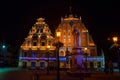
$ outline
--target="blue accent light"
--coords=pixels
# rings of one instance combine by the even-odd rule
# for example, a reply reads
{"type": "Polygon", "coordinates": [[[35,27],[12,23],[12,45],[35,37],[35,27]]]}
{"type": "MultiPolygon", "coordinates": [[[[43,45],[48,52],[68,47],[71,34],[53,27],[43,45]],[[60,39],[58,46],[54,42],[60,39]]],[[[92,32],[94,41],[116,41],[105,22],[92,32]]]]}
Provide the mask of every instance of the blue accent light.
{"type": "Polygon", "coordinates": [[[4,45],[2,46],[3,50],[6,46],[4,45]]]}
{"type": "MultiPolygon", "coordinates": [[[[49,60],[47,59],[52,60],[56,60],[56,58],[42,58],[30,57],[19,57],[20,60],[49,60]]],[[[60,61],[66,61],[66,58],[59,58],[60,61]]]]}
{"type": "Polygon", "coordinates": [[[72,56],[68,56],[68,58],[72,58],[72,56]]]}
{"type": "MultiPolygon", "coordinates": [[[[42,58],[30,57],[19,57],[19,59],[24,60],[48,60],[48,58],[42,58]]],[[[49,60],[56,60],[56,58],[49,58],[49,60]]]]}
{"type": "Polygon", "coordinates": [[[66,58],[59,58],[61,62],[62,61],[66,61],[66,58]]]}
{"type": "MultiPolygon", "coordinates": [[[[104,60],[104,58],[91,58],[87,57],[87,60],[90,61],[97,61],[104,60]]],[[[83,60],[86,60],[86,58],[83,58],[83,60]]]]}
{"type": "Polygon", "coordinates": [[[120,51],[120,48],[118,48],[119,49],[120,51]]]}

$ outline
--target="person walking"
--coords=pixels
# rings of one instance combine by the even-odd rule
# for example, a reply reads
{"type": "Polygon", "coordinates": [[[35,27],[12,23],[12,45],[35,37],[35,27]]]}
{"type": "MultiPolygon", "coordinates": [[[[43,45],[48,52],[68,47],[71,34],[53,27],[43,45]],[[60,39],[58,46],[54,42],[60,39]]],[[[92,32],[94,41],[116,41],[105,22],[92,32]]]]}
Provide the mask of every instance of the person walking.
{"type": "Polygon", "coordinates": [[[105,61],[105,67],[104,71],[107,75],[108,73],[108,67],[109,69],[108,65],[108,61],[105,61]]]}
{"type": "Polygon", "coordinates": [[[109,68],[109,72],[112,73],[113,73],[113,64],[111,59],[108,64],[109,68]]]}
{"type": "Polygon", "coordinates": [[[120,59],[118,62],[118,68],[120,74],[120,59]]]}

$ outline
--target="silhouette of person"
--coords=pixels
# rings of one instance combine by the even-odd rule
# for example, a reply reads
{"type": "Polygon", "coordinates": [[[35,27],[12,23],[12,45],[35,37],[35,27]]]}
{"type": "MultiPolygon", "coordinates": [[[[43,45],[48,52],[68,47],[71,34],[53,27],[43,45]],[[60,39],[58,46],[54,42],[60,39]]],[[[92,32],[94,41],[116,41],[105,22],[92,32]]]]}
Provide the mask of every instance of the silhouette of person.
{"type": "Polygon", "coordinates": [[[109,72],[112,73],[113,73],[113,64],[111,59],[108,64],[109,68],[109,72]]]}
{"type": "Polygon", "coordinates": [[[108,67],[109,69],[108,64],[108,63],[109,62],[105,61],[105,67],[104,71],[107,75],[108,71],[108,67]]]}

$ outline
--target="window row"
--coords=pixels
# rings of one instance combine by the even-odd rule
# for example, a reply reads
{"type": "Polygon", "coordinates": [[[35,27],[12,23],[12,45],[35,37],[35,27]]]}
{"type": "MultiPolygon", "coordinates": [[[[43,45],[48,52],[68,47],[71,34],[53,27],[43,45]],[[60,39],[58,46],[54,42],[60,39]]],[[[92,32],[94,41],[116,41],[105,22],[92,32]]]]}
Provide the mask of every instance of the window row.
{"type": "Polygon", "coordinates": [[[23,57],[33,57],[31,58],[40,57],[55,57],[55,55],[52,51],[52,53],[45,52],[47,53],[41,53],[31,52],[33,53],[24,52],[23,55],[23,57]]]}
{"type": "Polygon", "coordinates": [[[45,41],[40,42],[40,45],[37,41],[33,41],[32,44],[32,45],[31,44],[30,42],[26,43],[29,45],[34,46],[41,45],[41,46],[45,46],[48,45],[46,44],[51,45],[51,41],[48,41],[48,43],[45,41]]]}

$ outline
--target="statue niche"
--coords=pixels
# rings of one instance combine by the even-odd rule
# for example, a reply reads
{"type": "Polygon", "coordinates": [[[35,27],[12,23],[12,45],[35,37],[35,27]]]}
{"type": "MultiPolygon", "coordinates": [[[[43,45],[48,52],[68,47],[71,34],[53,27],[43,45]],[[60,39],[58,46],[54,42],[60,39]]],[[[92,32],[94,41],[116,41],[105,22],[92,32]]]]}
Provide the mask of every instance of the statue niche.
{"type": "Polygon", "coordinates": [[[74,47],[80,47],[80,34],[78,29],[77,31],[76,27],[73,31],[73,35],[74,47]]]}

